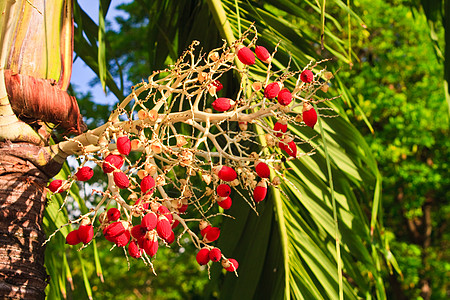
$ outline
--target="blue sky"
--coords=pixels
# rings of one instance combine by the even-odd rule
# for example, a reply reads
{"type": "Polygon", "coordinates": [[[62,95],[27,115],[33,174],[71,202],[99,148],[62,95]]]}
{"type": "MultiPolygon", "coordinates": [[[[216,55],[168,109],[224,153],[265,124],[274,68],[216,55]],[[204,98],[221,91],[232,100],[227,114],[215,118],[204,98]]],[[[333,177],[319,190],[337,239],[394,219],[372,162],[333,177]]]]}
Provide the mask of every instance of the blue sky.
{"type": "MultiPolygon", "coordinates": [[[[98,84],[93,87],[90,87],[89,82],[96,77],[95,73],[88,67],[84,63],[81,59],[76,59],[73,66],[71,81],[72,84],[76,85],[77,91],[85,93],[88,91],[92,92],[94,102],[102,104],[115,104],[117,101],[116,97],[111,93],[107,95],[103,92],[102,87],[98,84]]],[[[79,4],[88,15],[98,24],[99,2],[90,0],[78,0],[79,4]]],[[[112,0],[111,5],[106,18],[114,28],[114,18],[119,15],[125,15],[115,9],[120,4],[130,2],[133,0],[112,0]]]]}

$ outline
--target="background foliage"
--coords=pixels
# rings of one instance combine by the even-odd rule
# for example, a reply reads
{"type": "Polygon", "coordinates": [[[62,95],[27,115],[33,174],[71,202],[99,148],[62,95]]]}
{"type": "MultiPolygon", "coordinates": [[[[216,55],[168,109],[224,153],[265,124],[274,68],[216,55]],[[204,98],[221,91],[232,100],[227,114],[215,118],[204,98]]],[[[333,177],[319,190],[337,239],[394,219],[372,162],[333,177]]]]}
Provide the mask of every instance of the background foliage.
{"type": "MultiPolygon", "coordinates": [[[[431,299],[447,299],[449,291],[448,278],[450,274],[448,228],[450,189],[449,164],[450,160],[449,119],[445,99],[444,83],[442,79],[444,67],[431,42],[426,17],[421,9],[412,9],[402,1],[361,1],[355,11],[365,19],[369,31],[355,26],[353,48],[360,62],[355,64],[352,70],[340,72],[349,97],[353,97],[365,113],[374,130],[372,134],[361,118],[355,115],[356,126],[361,130],[377,159],[383,178],[383,194],[384,218],[392,250],[403,272],[404,278],[390,277],[392,293],[403,299],[417,299],[427,284],[432,291],[431,299]]],[[[433,30],[442,44],[444,32],[440,25],[433,30]]],[[[353,114],[353,108],[348,108],[348,114],[353,114]]]]}

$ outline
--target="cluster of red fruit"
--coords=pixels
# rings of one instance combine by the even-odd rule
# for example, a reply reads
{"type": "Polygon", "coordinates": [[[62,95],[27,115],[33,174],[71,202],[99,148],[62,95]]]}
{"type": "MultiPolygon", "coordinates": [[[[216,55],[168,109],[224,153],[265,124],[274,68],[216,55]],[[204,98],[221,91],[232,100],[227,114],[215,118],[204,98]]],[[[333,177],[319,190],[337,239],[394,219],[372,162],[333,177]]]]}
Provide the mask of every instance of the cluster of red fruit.
{"type": "MultiPolygon", "coordinates": [[[[121,156],[122,155],[128,156],[131,151],[131,142],[128,136],[122,136],[117,138],[116,145],[118,151],[121,155],[118,155],[111,154],[106,157],[102,166],[104,173],[109,173],[113,172],[114,181],[118,188],[124,189],[128,187],[130,183],[128,178],[124,172],[120,171],[125,159],[121,156]]],[[[92,178],[94,173],[92,168],[88,166],[82,166],[75,174],[73,179],[80,181],[87,181],[92,178]]],[[[48,187],[51,192],[56,193],[60,193],[67,190],[71,186],[67,181],[58,179],[51,182],[48,187]]]]}
{"type": "Polygon", "coordinates": [[[238,268],[239,264],[238,263],[235,259],[231,258],[227,259],[223,259],[222,258],[222,254],[220,249],[216,248],[211,248],[204,247],[206,248],[203,248],[197,253],[196,258],[197,262],[201,265],[205,265],[209,263],[209,261],[218,262],[222,259],[222,263],[223,268],[229,272],[235,272],[238,268]]]}
{"type": "Polygon", "coordinates": [[[111,208],[107,211],[106,216],[100,215],[101,227],[103,230],[103,234],[107,240],[115,244],[119,247],[124,247],[128,244],[128,252],[131,257],[136,258],[140,258],[143,251],[152,258],[155,255],[159,247],[158,238],[169,244],[173,243],[175,239],[173,229],[178,224],[174,222],[172,214],[167,207],[160,205],[155,205],[158,203],[152,203],[151,210],[142,217],[140,224],[131,227],[130,223],[123,220],[119,220],[120,216],[120,211],[116,208],[111,208]]]}
{"type": "MultiPolygon", "coordinates": [[[[66,243],[72,245],[81,243],[88,244],[94,236],[94,228],[93,223],[98,213],[99,226],[98,231],[109,241],[119,247],[128,249],[128,253],[131,257],[148,259],[154,257],[160,244],[170,245],[175,241],[174,229],[181,223],[184,228],[183,234],[188,232],[199,251],[195,259],[201,265],[207,265],[209,261],[220,262],[226,271],[235,272],[239,263],[234,259],[224,257],[220,249],[210,245],[220,237],[220,229],[211,225],[199,204],[195,205],[197,210],[201,212],[203,220],[199,222],[199,235],[193,232],[186,224],[185,214],[190,204],[195,203],[198,199],[191,188],[189,179],[199,173],[206,185],[214,184],[215,191],[207,187],[207,193],[222,209],[227,210],[232,207],[231,190],[239,184],[239,180],[246,181],[244,185],[249,186],[254,203],[258,203],[266,199],[271,171],[268,164],[271,160],[256,154],[243,164],[241,159],[222,165],[202,164],[193,159],[197,149],[188,148],[186,139],[172,128],[176,136],[177,146],[162,144],[163,139],[154,129],[151,140],[145,136],[143,129],[127,130],[122,124],[110,130],[106,144],[101,146],[107,150],[110,135],[114,135],[117,151],[102,150],[103,158],[96,161],[108,177],[108,191],[105,195],[119,204],[118,208],[113,207],[101,213],[96,209],[94,218],[85,217],[81,220],[79,228],[70,232],[66,238],[66,243]],[[173,182],[166,186],[165,180],[173,180],[168,174],[176,165],[185,168],[189,178],[176,178],[181,187],[173,182]],[[132,165],[127,157],[132,150],[144,151],[145,163],[132,165]],[[182,196],[172,198],[166,193],[170,186],[176,187],[182,196]],[[121,189],[131,193],[132,205],[121,198],[121,189]],[[128,174],[122,171],[125,161],[129,163],[128,174]],[[249,164],[254,166],[254,170],[250,170],[249,164]],[[138,179],[133,175],[137,172],[138,179]]],[[[292,93],[283,83],[283,79],[268,83],[253,86],[256,97],[265,100],[258,103],[269,112],[259,118],[271,118],[274,109],[282,111],[274,125],[273,130],[265,128],[269,137],[278,139],[276,145],[289,156],[297,158],[297,146],[291,135],[287,133],[290,105],[296,106],[297,92],[292,93]],[[267,103],[271,105],[267,108],[263,107],[267,103]]],[[[198,80],[208,92],[216,98],[211,107],[218,112],[227,112],[237,106],[242,107],[249,104],[244,101],[237,101],[223,97],[217,98],[215,94],[224,88],[215,76],[198,71],[198,80]]],[[[264,63],[270,64],[273,58],[266,48],[256,45],[254,53],[249,47],[239,46],[236,53],[239,60],[245,65],[249,66],[255,63],[256,57],[264,63]]],[[[83,164],[69,180],[53,180],[48,187],[53,193],[59,193],[69,189],[74,180],[85,181],[92,179],[94,171],[83,164]]],[[[310,100],[303,100],[303,109],[294,120],[313,128],[317,121],[317,113],[310,100]]],[[[147,113],[146,109],[140,110],[137,115],[140,121],[148,119],[161,128],[163,122],[158,116],[158,107],[147,113]]],[[[299,83],[308,89],[318,83],[313,72],[308,69],[301,71],[299,83]]],[[[212,60],[223,64],[228,57],[215,52],[212,60]]],[[[241,131],[247,131],[247,122],[238,121],[241,131]]],[[[280,178],[276,177],[271,183],[275,185],[280,184],[280,178]]],[[[218,149],[215,157],[222,156],[218,149]]],[[[214,126],[220,125],[219,121],[214,126]]]]}
{"type": "MultiPolygon", "coordinates": [[[[281,82],[274,82],[267,84],[264,89],[264,97],[269,100],[276,99],[281,106],[288,106],[292,101],[292,92],[287,88],[285,88],[281,82]]],[[[262,61],[266,63],[270,62],[272,58],[266,48],[262,46],[255,46],[255,54],[248,47],[240,46],[237,53],[238,58],[244,65],[253,65],[255,62],[255,55],[262,61]]],[[[313,106],[308,101],[303,103],[302,121],[309,127],[314,128],[318,118],[317,113],[313,106]]],[[[219,97],[212,104],[212,106],[216,111],[223,112],[227,111],[234,107],[236,103],[234,100],[223,97],[219,97]]],[[[280,149],[287,153],[289,156],[296,157],[297,151],[297,147],[294,141],[287,136],[278,143],[280,149]]],[[[308,84],[312,83],[314,79],[314,75],[312,71],[307,69],[300,73],[300,79],[303,83],[308,84]]],[[[288,124],[277,122],[274,127],[274,131],[281,131],[282,133],[286,133],[288,124]]],[[[218,81],[214,81],[216,85],[220,85],[220,87],[217,91],[221,90],[223,87],[218,81]]],[[[277,137],[281,137],[283,134],[277,134],[277,137]]]]}
{"type": "MultiPolygon", "coordinates": [[[[105,238],[119,247],[128,247],[128,254],[134,258],[141,258],[143,251],[152,258],[157,252],[160,240],[167,244],[173,243],[175,239],[173,229],[179,225],[179,221],[173,219],[173,213],[167,207],[156,201],[148,201],[149,197],[153,194],[156,184],[154,179],[150,174],[142,178],[140,185],[141,197],[135,203],[132,210],[134,217],[142,217],[140,223],[134,226],[128,221],[120,220],[121,214],[120,210],[116,208],[111,208],[99,215],[100,227],[105,238]]],[[[131,140],[126,136],[122,136],[117,139],[116,144],[119,154],[108,154],[102,162],[102,169],[105,174],[113,173],[114,184],[121,189],[127,189],[130,185],[130,181],[127,175],[120,170],[124,163],[124,157],[131,152],[131,140]]],[[[71,231],[66,238],[66,243],[70,245],[76,245],[80,243],[86,244],[90,242],[94,235],[94,228],[89,218],[84,218],[78,229],[71,231]]],[[[203,238],[202,242],[206,244],[216,241],[220,235],[220,229],[212,226],[203,220],[200,224],[200,232],[203,238]]],[[[223,166],[215,169],[219,178],[224,181],[230,182],[237,179],[237,174],[231,167],[223,166]]],[[[231,204],[230,194],[232,189],[226,184],[221,184],[218,188],[219,194],[228,197],[220,201],[219,205],[226,209],[230,208],[231,204]],[[224,187],[228,187],[226,193],[224,187]]],[[[93,174],[92,168],[85,166],[80,168],[74,176],[74,180],[86,181],[92,178],[93,174]]],[[[66,189],[60,188],[68,181],[54,180],[47,187],[54,193],[60,193],[66,189]]],[[[267,189],[265,189],[263,197],[255,188],[255,201],[261,201],[265,196],[267,189]]],[[[183,214],[187,209],[188,205],[184,204],[177,207],[177,212],[183,214]]],[[[229,269],[229,260],[224,260],[225,269],[229,269]]],[[[213,257],[212,261],[220,261],[221,252],[218,259],[213,257]]],[[[267,173],[268,178],[268,166],[267,173]]]]}

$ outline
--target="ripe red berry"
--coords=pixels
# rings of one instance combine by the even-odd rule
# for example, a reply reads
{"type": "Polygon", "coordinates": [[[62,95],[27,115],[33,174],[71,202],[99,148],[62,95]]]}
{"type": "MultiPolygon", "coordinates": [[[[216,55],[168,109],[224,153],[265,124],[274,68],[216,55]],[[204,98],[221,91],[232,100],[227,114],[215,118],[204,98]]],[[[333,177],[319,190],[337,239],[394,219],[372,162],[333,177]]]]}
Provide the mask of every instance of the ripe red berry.
{"type": "Polygon", "coordinates": [[[164,216],[168,219],[169,223],[172,223],[173,219],[172,213],[170,211],[166,206],[162,205],[158,207],[157,212],[159,214],[164,216]]]}
{"type": "Polygon", "coordinates": [[[233,168],[226,166],[222,166],[222,167],[218,173],[218,176],[221,180],[229,182],[234,180],[237,178],[237,174],[233,168]]]}
{"type": "Polygon", "coordinates": [[[278,145],[279,145],[280,149],[284,151],[288,155],[295,158],[297,153],[297,147],[294,141],[289,139],[290,138],[287,138],[282,141],[280,141],[278,145]]]}
{"type": "Polygon", "coordinates": [[[274,134],[278,137],[281,137],[282,135],[282,133],[286,133],[287,131],[287,124],[285,122],[277,121],[274,125],[273,131],[278,132],[274,134]],[[278,133],[279,132],[281,133],[278,133]]]}
{"type": "Polygon", "coordinates": [[[132,241],[131,241],[128,247],[128,252],[131,257],[136,258],[136,259],[141,257],[142,253],[142,249],[140,249],[136,241],[134,240],[132,241]]]}
{"type": "Polygon", "coordinates": [[[215,88],[216,86],[216,92],[218,92],[223,89],[223,85],[219,82],[221,81],[215,80],[211,83],[215,88]]]}
{"type": "Polygon", "coordinates": [[[261,181],[260,181],[255,188],[253,194],[254,201],[258,203],[264,200],[267,194],[267,186],[265,182],[261,181]]]}
{"type": "Polygon", "coordinates": [[[135,205],[139,205],[144,209],[146,210],[149,209],[149,204],[148,202],[144,203],[141,202],[143,202],[142,199],[143,198],[139,198],[134,204],[135,205]]]}
{"type": "Polygon", "coordinates": [[[285,149],[285,152],[290,156],[295,158],[297,153],[297,146],[294,141],[290,141],[285,149]]]}
{"type": "Polygon", "coordinates": [[[210,250],[207,248],[203,248],[197,253],[196,258],[196,259],[199,265],[205,265],[209,262],[210,258],[209,257],[210,250]]]}
{"type": "Polygon", "coordinates": [[[228,196],[228,197],[219,198],[217,201],[218,205],[224,209],[225,210],[229,209],[231,207],[232,203],[232,199],[228,196]]]}
{"type": "Polygon", "coordinates": [[[228,258],[228,261],[230,265],[225,269],[229,272],[233,272],[237,270],[239,266],[238,262],[234,259],[230,258],[229,260],[228,258]]]}
{"type": "Polygon", "coordinates": [[[83,242],[85,244],[89,243],[92,239],[94,235],[93,225],[91,224],[87,224],[89,225],[80,225],[79,229],[78,230],[78,235],[82,243],[83,242]]]}
{"type": "Polygon", "coordinates": [[[221,257],[221,250],[218,248],[214,248],[209,251],[209,259],[214,262],[216,262],[220,261],[221,257]]]}
{"type": "Polygon", "coordinates": [[[225,184],[220,184],[217,188],[217,194],[221,197],[228,197],[231,193],[231,189],[229,185],[225,184]]]}
{"type": "Polygon", "coordinates": [[[123,155],[127,155],[130,153],[131,149],[131,142],[128,136],[123,136],[118,138],[117,139],[116,144],[118,152],[123,155]]]}
{"type": "Polygon", "coordinates": [[[177,227],[180,223],[178,220],[176,220],[172,223],[171,228],[173,229],[177,227]]]}
{"type": "Polygon", "coordinates": [[[201,234],[204,238],[206,234],[212,227],[210,225],[207,225],[205,228],[201,229],[201,234]]]}
{"type": "Polygon", "coordinates": [[[119,155],[109,154],[105,159],[102,165],[102,170],[103,168],[104,173],[110,173],[114,171],[116,169],[120,169],[122,166],[124,162],[124,159],[119,155]]]}
{"type": "Polygon", "coordinates": [[[48,188],[51,192],[56,193],[56,192],[60,193],[64,191],[61,187],[65,181],[57,179],[49,183],[48,188]]]}
{"type": "Polygon", "coordinates": [[[268,50],[265,47],[261,46],[256,46],[255,49],[255,53],[258,58],[259,59],[264,62],[266,63],[270,62],[270,54],[268,50]]]}
{"type": "Polygon", "coordinates": [[[147,213],[143,218],[141,222],[141,225],[148,231],[155,229],[157,225],[158,219],[157,215],[153,212],[149,212],[151,213],[147,213]]]}
{"type": "Polygon", "coordinates": [[[166,239],[165,240],[168,244],[172,244],[173,243],[175,239],[175,235],[173,231],[171,229],[169,237],[166,239]]]}
{"type": "Polygon", "coordinates": [[[144,195],[148,190],[150,194],[153,193],[153,189],[155,186],[155,181],[153,177],[149,175],[143,178],[141,182],[141,191],[144,195]]]}
{"type": "Polygon", "coordinates": [[[234,106],[236,102],[228,98],[218,98],[212,103],[212,107],[216,110],[220,112],[224,112],[228,110],[234,106]]]}
{"type": "Polygon", "coordinates": [[[169,238],[170,235],[172,230],[168,219],[164,216],[159,216],[158,219],[156,228],[158,235],[163,239],[165,239],[169,238]]]}
{"type": "Polygon", "coordinates": [[[270,176],[270,170],[266,163],[260,161],[256,163],[255,170],[259,177],[264,178],[269,178],[270,176]]]}
{"type": "Polygon", "coordinates": [[[81,242],[81,240],[78,233],[79,233],[78,230],[74,230],[70,232],[69,233],[66,237],[66,244],[72,245],[76,245],[81,242]]]}
{"type": "Polygon", "coordinates": [[[124,189],[128,188],[129,184],[129,180],[125,173],[124,173],[120,171],[117,171],[113,173],[114,181],[117,187],[121,188],[119,189],[124,189]]]}
{"type": "Polygon", "coordinates": [[[119,209],[115,208],[109,208],[107,212],[107,216],[108,220],[112,222],[116,221],[120,218],[121,214],[119,209]]]}
{"type": "Polygon", "coordinates": [[[128,228],[128,224],[124,221],[117,221],[107,226],[103,231],[104,236],[108,238],[109,237],[113,238],[118,236],[124,233],[128,228]],[[125,226],[123,225],[126,224],[125,226]]]}
{"type": "Polygon", "coordinates": [[[213,242],[217,240],[219,238],[220,234],[220,229],[217,227],[210,227],[209,230],[206,231],[204,237],[204,241],[207,243],[213,242]]]}
{"type": "Polygon", "coordinates": [[[146,237],[143,241],[143,247],[146,253],[151,257],[153,257],[157,252],[159,247],[158,242],[156,235],[152,233],[148,238],[146,237]]]}
{"type": "Polygon", "coordinates": [[[186,211],[188,207],[188,206],[189,205],[185,204],[183,205],[178,209],[179,213],[182,213],[186,212],[186,211]]]}
{"type": "Polygon", "coordinates": [[[119,247],[125,247],[128,243],[130,240],[131,235],[130,234],[129,230],[126,230],[125,232],[120,235],[116,237],[115,237],[113,242],[119,247]]]}
{"type": "Polygon", "coordinates": [[[244,64],[247,65],[253,65],[255,62],[255,56],[253,52],[247,47],[241,47],[238,51],[237,55],[239,60],[244,64]]]}
{"type": "MultiPolygon", "coordinates": [[[[144,238],[146,233],[147,233],[147,228],[141,224],[142,225],[136,225],[131,228],[131,234],[135,239],[139,241],[140,240],[144,238]]],[[[156,224],[155,222],[155,226],[156,228],[156,224]]]]}
{"type": "Polygon", "coordinates": [[[313,81],[314,77],[314,75],[312,71],[310,70],[305,70],[300,74],[300,78],[302,82],[307,83],[311,83],[313,81]]]}
{"type": "Polygon", "coordinates": [[[87,181],[91,179],[94,173],[92,169],[93,168],[91,168],[87,166],[83,166],[85,167],[80,168],[75,175],[75,179],[79,181],[87,181]]]}
{"type": "Polygon", "coordinates": [[[314,127],[317,122],[318,117],[316,111],[312,105],[308,103],[304,103],[303,108],[303,112],[302,116],[303,120],[308,127],[314,128],[314,127]]]}
{"type": "Polygon", "coordinates": [[[264,96],[268,99],[272,99],[276,97],[280,91],[280,83],[276,82],[274,82],[267,85],[264,90],[264,96]]]}
{"type": "Polygon", "coordinates": [[[290,104],[292,100],[292,95],[290,91],[286,88],[283,88],[278,94],[277,99],[280,105],[286,106],[290,104]]]}

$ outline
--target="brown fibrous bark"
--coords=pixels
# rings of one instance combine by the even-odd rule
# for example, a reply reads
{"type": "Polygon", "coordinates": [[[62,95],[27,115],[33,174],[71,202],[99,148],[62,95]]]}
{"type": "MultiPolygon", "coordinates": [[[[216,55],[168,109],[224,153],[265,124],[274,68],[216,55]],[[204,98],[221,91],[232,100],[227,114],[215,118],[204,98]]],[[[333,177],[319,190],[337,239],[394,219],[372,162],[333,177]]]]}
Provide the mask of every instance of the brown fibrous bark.
{"type": "Polygon", "coordinates": [[[49,176],[34,165],[27,157],[38,154],[41,148],[29,144],[18,145],[11,147],[11,143],[0,143],[0,299],[44,299],[48,276],[44,267],[44,247],[45,235],[41,227],[46,199],[46,186],[49,176]],[[20,157],[23,153],[27,153],[24,157],[20,157]]]}

